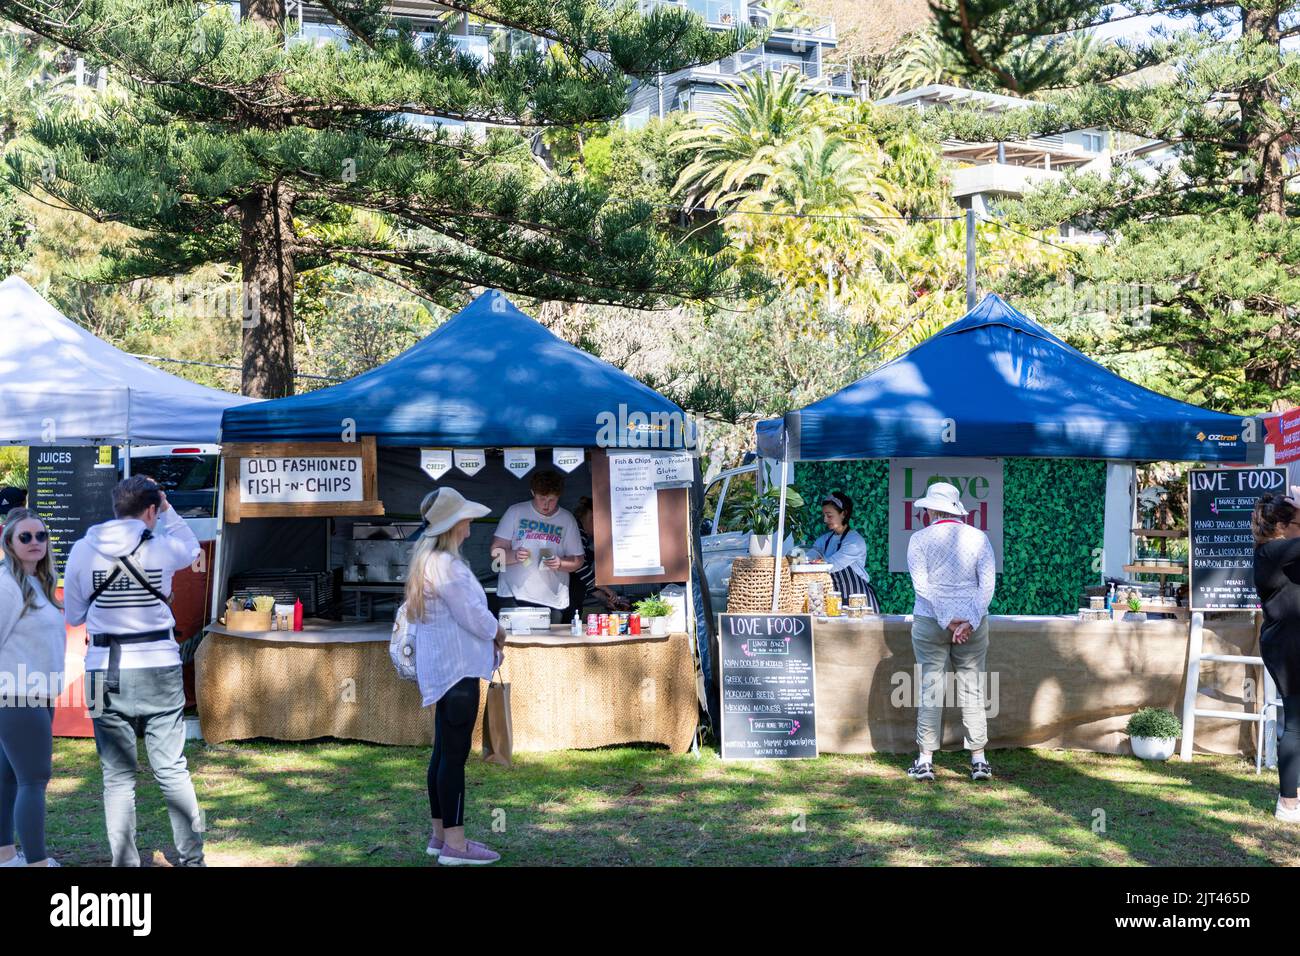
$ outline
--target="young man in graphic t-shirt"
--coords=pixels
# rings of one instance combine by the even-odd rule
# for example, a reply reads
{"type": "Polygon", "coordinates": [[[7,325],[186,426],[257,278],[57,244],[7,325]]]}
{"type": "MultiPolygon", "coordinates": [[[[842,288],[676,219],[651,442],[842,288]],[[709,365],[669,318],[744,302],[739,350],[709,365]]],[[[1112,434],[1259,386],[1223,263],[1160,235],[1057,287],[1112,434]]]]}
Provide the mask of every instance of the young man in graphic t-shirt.
{"type": "Polygon", "coordinates": [[[570,512],[559,507],[559,498],[563,491],[563,478],[555,471],[540,471],[533,474],[530,481],[531,499],[509,507],[495,530],[491,551],[502,567],[498,579],[498,597],[518,605],[550,608],[552,623],[558,622],[560,613],[569,606],[569,575],[583,566],[585,561],[577,521],[570,512]]]}

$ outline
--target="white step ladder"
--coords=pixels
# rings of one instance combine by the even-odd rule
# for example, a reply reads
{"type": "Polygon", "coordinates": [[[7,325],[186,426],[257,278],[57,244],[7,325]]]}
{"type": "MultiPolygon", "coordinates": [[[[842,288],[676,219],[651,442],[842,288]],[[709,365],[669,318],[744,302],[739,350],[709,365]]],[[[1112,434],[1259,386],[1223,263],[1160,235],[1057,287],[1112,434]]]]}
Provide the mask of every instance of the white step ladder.
{"type": "Polygon", "coordinates": [[[1192,757],[1196,717],[1220,718],[1251,722],[1257,724],[1256,773],[1260,773],[1267,750],[1268,766],[1276,766],[1275,731],[1280,701],[1271,676],[1259,656],[1224,654],[1203,654],[1204,612],[1194,610],[1190,616],[1188,663],[1183,708],[1183,722],[1180,755],[1181,761],[1190,761],[1192,757]],[[1200,690],[1198,683],[1202,661],[1237,663],[1259,667],[1263,673],[1263,694],[1256,694],[1256,700],[1263,702],[1258,712],[1230,711],[1195,707],[1200,690]]]}

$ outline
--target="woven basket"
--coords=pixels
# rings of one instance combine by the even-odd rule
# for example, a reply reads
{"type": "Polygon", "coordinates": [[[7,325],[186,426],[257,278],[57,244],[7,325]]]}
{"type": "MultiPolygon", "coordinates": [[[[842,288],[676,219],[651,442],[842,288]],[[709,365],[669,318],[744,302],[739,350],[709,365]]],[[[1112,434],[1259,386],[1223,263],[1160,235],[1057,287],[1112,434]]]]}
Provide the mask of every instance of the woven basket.
{"type": "MultiPolygon", "coordinates": [[[[823,594],[827,594],[833,589],[834,585],[831,575],[827,572],[803,572],[790,575],[790,582],[788,586],[783,581],[781,603],[783,611],[789,613],[803,613],[811,584],[821,582],[823,594]]],[[[848,595],[843,595],[844,603],[847,604],[848,595]]]]}
{"type": "MultiPolygon", "coordinates": [[[[732,564],[727,607],[728,613],[771,613],[774,557],[739,557],[732,564]]],[[[780,576],[780,592],[779,611],[783,613],[803,613],[808,586],[814,580],[824,580],[827,591],[830,585],[830,575],[822,573],[793,575],[783,558],[780,576]]]]}

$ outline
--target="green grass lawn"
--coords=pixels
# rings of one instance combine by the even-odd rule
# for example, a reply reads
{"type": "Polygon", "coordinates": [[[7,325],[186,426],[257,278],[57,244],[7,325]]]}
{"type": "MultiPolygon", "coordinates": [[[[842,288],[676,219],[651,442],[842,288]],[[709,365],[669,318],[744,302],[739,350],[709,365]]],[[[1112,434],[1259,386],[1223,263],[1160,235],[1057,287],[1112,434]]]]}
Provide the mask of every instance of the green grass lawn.
{"type": "MultiPolygon", "coordinates": [[[[903,775],[911,755],[825,756],[814,761],[724,763],[709,749],[699,758],[650,749],[620,748],[518,756],[510,769],[470,758],[467,820],[470,834],[501,850],[505,864],[552,865],[982,865],[1292,865],[1300,863],[1300,829],[1273,819],[1277,776],[1239,758],[1197,756],[1193,763],[1144,763],[1132,757],[1025,749],[990,752],[998,776],[985,784],[968,781],[963,753],[938,755],[939,778],[932,784],[914,784],[903,775]]],[[[303,744],[260,742],[186,748],[207,823],[210,865],[429,865],[425,774],[429,750],[325,741],[303,744]]],[[[98,760],[91,740],[56,740],[48,819],[50,851],[67,865],[107,865],[98,760]]],[[[140,850],[145,863],[175,860],[165,808],[153,777],[143,768],[138,791],[140,850]]]]}

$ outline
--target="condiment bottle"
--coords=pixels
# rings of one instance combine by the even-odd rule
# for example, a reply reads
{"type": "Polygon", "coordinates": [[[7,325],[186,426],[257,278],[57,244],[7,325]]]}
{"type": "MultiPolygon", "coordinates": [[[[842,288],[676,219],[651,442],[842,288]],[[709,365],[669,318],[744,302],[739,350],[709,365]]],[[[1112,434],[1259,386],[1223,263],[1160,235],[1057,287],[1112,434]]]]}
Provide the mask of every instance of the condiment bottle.
{"type": "Polygon", "coordinates": [[[295,598],[293,617],[293,631],[303,631],[303,606],[300,598],[295,598]]]}

